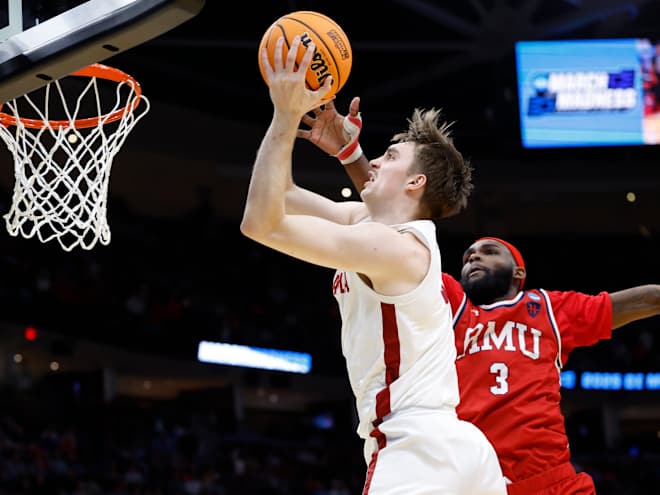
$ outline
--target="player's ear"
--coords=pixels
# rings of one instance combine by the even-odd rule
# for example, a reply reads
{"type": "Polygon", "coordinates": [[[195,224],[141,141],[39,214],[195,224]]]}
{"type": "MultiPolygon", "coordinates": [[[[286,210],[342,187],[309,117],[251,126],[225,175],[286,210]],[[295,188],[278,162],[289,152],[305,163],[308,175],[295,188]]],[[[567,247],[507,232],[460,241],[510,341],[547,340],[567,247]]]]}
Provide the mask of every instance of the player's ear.
{"type": "Polygon", "coordinates": [[[526,278],[526,271],[524,267],[519,266],[515,266],[514,269],[513,274],[513,278],[517,280],[522,280],[526,278]]]}
{"type": "Polygon", "coordinates": [[[421,188],[426,184],[427,180],[427,178],[425,174],[415,174],[411,179],[408,184],[411,190],[417,190],[421,188]]]}

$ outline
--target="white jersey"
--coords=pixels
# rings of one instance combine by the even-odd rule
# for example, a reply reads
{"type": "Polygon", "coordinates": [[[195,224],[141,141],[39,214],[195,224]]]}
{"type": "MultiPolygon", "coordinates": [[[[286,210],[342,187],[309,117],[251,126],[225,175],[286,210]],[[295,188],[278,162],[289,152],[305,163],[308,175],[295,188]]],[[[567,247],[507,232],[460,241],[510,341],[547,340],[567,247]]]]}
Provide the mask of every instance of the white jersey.
{"type": "Polygon", "coordinates": [[[354,272],[336,271],[332,290],[338,302],[342,320],[341,341],[350,383],[355,396],[359,423],[357,431],[361,438],[367,439],[374,428],[390,414],[411,408],[424,409],[455,409],[459,400],[458,385],[455,364],[456,353],[452,325],[451,308],[442,286],[441,261],[434,222],[428,220],[419,220],[394,226],[399,232],[410,231],[428,247],[431,254],[428,272],[421,283],[413,290],[403,295],[387,296],[379,294],[372,289],[354,272]]]}
{"type": "Polygon", "coordinates": [[[455,409],[460,401],[455,363],[456,355],[450,305],[442,286],[441,259],[433,222],[425,220],[393,226],[400,232],[411,232],[427,246],[431,254],[429,269],[422,282],[410,292],[399,296],[382,296],[366,285],[355,272],[336,271],[333,288],[342,316],[342,346],[359,416],[358,434],[364,441],[364,456],[368,467],[363,495],[434,495],[450,493],[456,495],[506,495],[506,486],[494,449],[482,432],[470,423],[458,419],[455,409]]]}

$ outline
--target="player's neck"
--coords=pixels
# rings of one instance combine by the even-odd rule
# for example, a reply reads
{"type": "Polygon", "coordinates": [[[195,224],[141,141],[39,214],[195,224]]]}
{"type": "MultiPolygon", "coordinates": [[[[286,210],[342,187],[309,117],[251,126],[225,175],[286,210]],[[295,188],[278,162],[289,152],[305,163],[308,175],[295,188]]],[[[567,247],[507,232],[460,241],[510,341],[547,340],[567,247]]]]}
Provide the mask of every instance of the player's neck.
{"type": "Polygon", "coordinates": [[[510,300],[514,298],[519,292],[520,291],[516,288],[510,288],[507,292],[498,297],[495,298],[488,303],[486,304],[493,304],[498,302],[510,300]]]}

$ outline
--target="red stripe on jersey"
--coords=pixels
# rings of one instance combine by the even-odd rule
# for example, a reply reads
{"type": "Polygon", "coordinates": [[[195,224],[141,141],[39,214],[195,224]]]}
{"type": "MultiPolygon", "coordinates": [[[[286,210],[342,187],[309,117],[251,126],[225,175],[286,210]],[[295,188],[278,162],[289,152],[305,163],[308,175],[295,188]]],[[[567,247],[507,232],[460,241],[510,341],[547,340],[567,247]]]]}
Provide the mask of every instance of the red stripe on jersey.
{"type": "MultiPolygon", "coordinates": [[[[368,495],[371,483],[375,469],[377,461],[378,454],[381,449],[385,448],[386,444],[386,438],[384,434],[380,431],[376,425],[375,429],[369,434],[377,440],[378,448],[373,453],[369,465],[366,479],[362,495],[368,495]]],[[[380,424],[381,421],[376,420],[374,423],[380,424]]]]}
{"type": "Polygon", "coordinates": [[[389,385],[395,381],[399,376],[400,364],[400,345],[396,315],[395,306],[390,304],[381,303],[381,309],[383,333],[384,350],[385,374],[386,387],[377,394],[376,399],[376,409],[377,419],[381,419],[391,412],[390,395],[389,385]]]}

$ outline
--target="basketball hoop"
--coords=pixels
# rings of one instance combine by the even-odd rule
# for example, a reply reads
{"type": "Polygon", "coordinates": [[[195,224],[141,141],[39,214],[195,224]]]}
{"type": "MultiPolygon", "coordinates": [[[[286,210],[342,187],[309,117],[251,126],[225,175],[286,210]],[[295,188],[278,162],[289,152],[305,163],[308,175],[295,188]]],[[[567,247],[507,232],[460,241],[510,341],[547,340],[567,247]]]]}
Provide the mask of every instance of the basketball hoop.
{"type": "Polygon", "coordinates": [[[100,64],[93,64],[61,79],[50,81],[39,89],[0,105],[0,136],[13,155],[15,180],[11,209],[4,217],[8,233],[30,239],[36,234],[42,243],[56,239],[66,252],[77,246],[90,251],[98,242],[107,246],[111,238],[107,217],[108,186],[113,159],[138,121],[148,112],[150,105],[136,80],[120,70],[100,64]]]}

